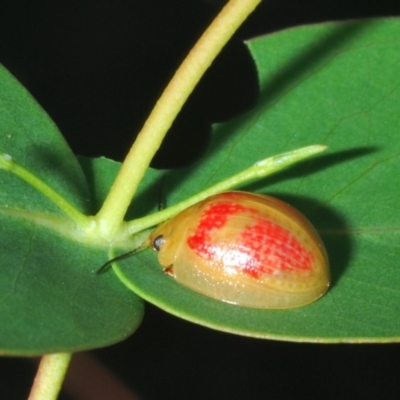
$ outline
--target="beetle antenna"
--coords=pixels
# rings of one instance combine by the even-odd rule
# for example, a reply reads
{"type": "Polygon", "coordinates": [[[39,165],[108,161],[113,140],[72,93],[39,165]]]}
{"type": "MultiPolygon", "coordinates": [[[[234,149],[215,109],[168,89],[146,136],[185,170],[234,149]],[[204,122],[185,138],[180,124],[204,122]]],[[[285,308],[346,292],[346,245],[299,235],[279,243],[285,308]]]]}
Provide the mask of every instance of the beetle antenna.
{"type": "Polygon", "coordinates": [[[108,270],[112,263],[122,260],[129,257],[134,254],[145,249],[147,246],[147,244],[142,244],[142,245],[135,249],[122,254],[113,258],[109,260],[99,268],[96,272],[97,275],[101,274],[108,270]]]}

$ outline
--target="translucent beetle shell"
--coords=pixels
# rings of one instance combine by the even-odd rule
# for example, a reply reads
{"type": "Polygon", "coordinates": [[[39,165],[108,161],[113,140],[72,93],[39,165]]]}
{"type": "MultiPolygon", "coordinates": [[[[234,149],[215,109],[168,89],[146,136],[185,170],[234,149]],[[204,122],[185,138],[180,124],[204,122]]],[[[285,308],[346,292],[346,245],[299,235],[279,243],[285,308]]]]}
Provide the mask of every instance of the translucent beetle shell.
{"type": "Polygon", "coordinates": [[[329,270],[327,254],[319,235],[309,221],[299,212],[284,202],[271,197],[243,192],[225,192],[211,197],[187,209],[157,228],[149,238],[151,244],[158,253],[159,262],[178,282],[204,295],[226,302],[246,307],[279,309],[297,307],[310,303],[323,296],[329,286],[329,270]]]}

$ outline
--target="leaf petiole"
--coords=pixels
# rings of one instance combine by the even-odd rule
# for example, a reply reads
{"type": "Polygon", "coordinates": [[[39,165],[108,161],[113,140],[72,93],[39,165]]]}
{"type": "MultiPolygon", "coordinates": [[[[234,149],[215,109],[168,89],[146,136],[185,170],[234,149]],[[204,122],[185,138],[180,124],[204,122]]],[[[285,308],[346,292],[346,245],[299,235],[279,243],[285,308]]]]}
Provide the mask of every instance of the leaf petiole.
{"type": "Polygon", "coordinates": [[[266,177],[284,169],[292,165],[325,151],[328,147],[324,145],[312,145],[291,151],[279,154],[257,162],[249,168],[232,176],[201,192],[175,205],[164,210],[145,217],[134,220],[127,223],[128,234],[132,235],[143,230],[156,225],[170,218],[194,204],[210,196],[227,190],[252,180],[266,177]]]}
{"type": "Polygon", "coordinates": [[[8,154],[4,153],[0,153],[0,168],[13,174],[23,180],[41,193],[57,206],[71,219],[78,225],[84,226],[91,222],[89,218],[79,211],[73,206],[63,197],[43,181],[31,172],[19,164],[8,154]]]}

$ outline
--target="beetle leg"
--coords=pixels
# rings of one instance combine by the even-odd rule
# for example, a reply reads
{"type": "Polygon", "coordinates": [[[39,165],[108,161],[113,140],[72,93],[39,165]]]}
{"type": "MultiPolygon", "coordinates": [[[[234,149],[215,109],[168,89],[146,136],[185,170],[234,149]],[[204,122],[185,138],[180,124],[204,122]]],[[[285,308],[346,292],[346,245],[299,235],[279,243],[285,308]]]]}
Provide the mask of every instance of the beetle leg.
{"type": "Polygon", "coordinates": [[[171,276],[175,275],[173,273],[173,267],[171,264],[171,266],[164,268],[163,271],[164,273],[170,276],[171,276]]]}

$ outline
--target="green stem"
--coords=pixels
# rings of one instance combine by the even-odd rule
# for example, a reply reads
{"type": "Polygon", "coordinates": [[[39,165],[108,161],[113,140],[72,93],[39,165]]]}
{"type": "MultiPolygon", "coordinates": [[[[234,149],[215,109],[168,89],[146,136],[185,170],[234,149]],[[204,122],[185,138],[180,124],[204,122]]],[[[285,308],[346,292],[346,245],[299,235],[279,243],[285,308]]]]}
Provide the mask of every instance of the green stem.
{"type": "Polygon", "coordinates": [[[57,399],[59,393],[69,365],[72,357],[71,353],[60,353],[54,354],[44,355],[41,360],[28,400],[50,400],[57,399]]]}
{"type": "Polygon", "coordinates": [[[10,155],[4,153],[0,153],[0,168],[10,172],[22,179],[41,193],[56,205],[78,225],[84,226],[89,223],[89,218],[80,212],[53,189],[35,175],[14,161],[10,155]]]}
{"type": "Polygon", "coordinates": [[[224,46],[243,22],[262,0],[230,0],[199,40],[176,72],[172,79],[155,106],[130,150],[108,195],[101,209],[96,217],[102,230],[108,235],[115,233],[120,229],[125,215],[139,184],[143,177],[162,141],[177,115],[200,79],[224,46]]]}
{"type": "Polygon", "coordinates": [[[156,225],[170,218],[194,204],[210,196],[230,189],[251,180],[258,179],[271,175],[301,161],[327,150],[327,146],[323,145],[313,145],[292,151],[279,154],[258,162],[249,168],[187,199],[173,206],[149,216],[134,220],[127,223],[127,230],[130,235],[156,225]]]}

